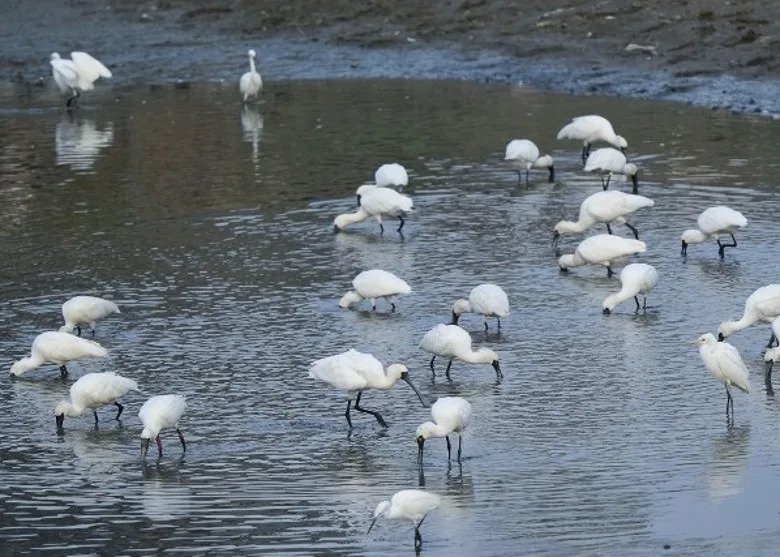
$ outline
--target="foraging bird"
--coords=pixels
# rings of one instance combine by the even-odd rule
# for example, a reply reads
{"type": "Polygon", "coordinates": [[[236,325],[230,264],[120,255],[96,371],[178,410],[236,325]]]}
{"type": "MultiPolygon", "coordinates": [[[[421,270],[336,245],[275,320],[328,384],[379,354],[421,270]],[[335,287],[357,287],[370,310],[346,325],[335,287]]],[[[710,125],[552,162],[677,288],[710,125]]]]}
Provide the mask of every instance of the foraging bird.
{"type": "Polygon", "coordinates": [[[771,375],[774,363],[780,359],[780,317],[776,317],[772,322],[772,338],[770,341],[769,346],[764,355],[764,361],[769,364],[766,376],[766,383],[771,389],[771,375]],[[771,348],[773,338],[778,342],[778,346],[772,347],[771,348]]]}
{"type": "Polygon", "coordinates": [[[509,316],[509,303],[507,295],[502,288],[494,284],[489,284],[485,283],[474,287],[469,294],[468,300],[464,299],[458,299],[453,303],[452,312],[452,324],[457,325],[461,314],[466,313],[474,313],[483,315],[485,331],[489,330],[487,322],[488,317],[496,317],[498,324],[497,329],[501,330],[501,322],[499,318],[509,316]]]}
{"type": "Polygon", "coordinates": [[[553,246],[556,246],[561,235],[572,233],[580,233],[597,224],[606,223],[608,233],[612,234],[610,223],[625,224],[632,232],[635,238],[639,240],[639,234],[637,229],[627,221],[627,217],[642,208],[654,206],[654,201],[643,196],[628,194],[618,191],[602,191],[593,194],[586,198],[581,205],[577,222],[567,221],[560,221],[554,226],[553,246]]]}
{"type": "Polygon", "coordinates": [[[58,53],[52,53],[50,57],[50,63],[52,67],[52,74],[56,84],[62,93],[71,93],[65,105],[70,108],[73,101],[80,97],[82,92],[93,90],[95,81],[100,77],[111,78],[113,74],[99,61],[85,52],[71,52],[71,59],[62,59],[58,53]]]}
{"type": "Polygon", "coordinates": [[[401,294],[411,294],[411,287],[403,280],[392,273],[377,269],[372,269],[358,274],[352,281],[354,290],[348,291],[341,299],[338,305],[342,308],[348,308],[353,304],[359,303],[365,299],[369,299],[375,312],[376,310],[376,298],[384,298],[391,306],[391,311],[395,312],[394,296],[401,294]]]}
{"type": "Polygon", "coordinates": [[[620,262],[629,256],[646,251],[646,244],[640,240],[624,238],[608,234],[601,234],[586,238],[579,244],[573,254],[564,254],[557,260],[561,271],[567,272],[569,268],[585,265],[601,265],[606,266],[609,278],[613,275],[612,265],[620,262]]]}
{"type": "Polygon", "coordinates": [[[384,369],[382,363],[371,354],[362,353],[352,349],[345,352],[318,360],[312,363],[309,369],[308,377],[320,380],[337,389],[346,390],[348,395],[348,403],[345,415],[350,429],[352,429],[350,410],[354,399],[356,410],[373,415],[381,426],[387,428],[387,424],[379,412],[369,410],[360,406],[360,402],[363,391],[371,389],[390,390],[400,378],[411,387],[422,403],[423,407],[427,407],[427,401],[410,379],[407,367],[400,364],[393,364],[384,369]]]}
{"type": "Polygon", "coordinates": [[[381,501],[376,508],[368,532],[370,532],[377,520],[382,517],[390,519],[406,520],[412,522],[414,526],[414,547],[418,550],[422,543],[422,538],[419,529],[427,514],[438,507],[441,503],[441,497],[423,490],[411,489],[396,492],[389,501],[381,501]]]}
{"type": "Polygon", "coordinates": [[[239,82],[240,93],[243,95],[243,102],[247,102],[250,97],[256,97],[262,89],[262,80],[260,74],[256,71],[255,62],[256,53],[252,48],[248,52],[250,71],[242,75],[239,82]]]}
{"type": "Polygon", "coordinates": [[[97,297],[89,296],[76,296],[65,302],[62,307],[62,313],[66,324],[60,328],[61,332],[71,333],[76,328],[78,336],[81,336],[81,325],[89,325],[94,337],[95,331],[96,323],[106,317],[114,313],[121,313],[117,305],[112,301],[97,297]]]}
{"type": "Polygon", "coordinates": [[[458,461],[461,461],[462,437],[463,431],[467,428],[471,420],[472,410],[470,403],[461,397],[442,397],[435,402],[431,409],[432,422],[426,422],[417,427],[416,434],[416,439],[418,446],[418,458],[421,465],[423,461],[423,448],[426,439],[430,437],[445,437],[448,451],[448,461],[451,457],[451,444],[449,438],[450,433],[457,433],[459,438],[458,451],[458,461]]]}
{"type": "Polygon", "coordinates": [[[95,424],[98,425],[98,415],[96,409],[112,403],[119,409],[114,419],[119,420],[124,408],[117,400],[122,397],[130,391],[139,391],[136,381],[126,378],[113,372],[104,372],[102,373],[88,373],[79,378],[70,388],[70,401],[66,400],[61,401],[55,408],[56,425],[58,429],[62,428],[65,416],[72,417],[80,417],[87,409],[93,409],[95,424]]]}
{"type": "Polygon", "coordinates": [[[151,438],[155,439],[158,446],[158,457],[162,458],[162,444],[160,436],[161,431],[171,428],[177,432],[184,452],[186,453],[186,443],[179,426],[179,422],[187,407],[185,396],[176,394],[154,396],[148,399],[141,408],[138,414],[144,427],[141,433],[141,456],[145,460],[151,438]]]}
{"type": "Polygon", "coordinates": [[[433,354],[429,365],[435,376],[434,362],[437,355],[449,359],[445,375],[450,379],[450,370],[453,360],[457,359],[465,362],[477,364],[491,364],[497,375],[497,379],[501,380],[503,376],[500,367],[498,355],[492,350],[484,347],[480,348],[476,351],[472,350],[472,341],[469,333],[457,325],[439,324],[425,334],[420,344],[421,349],[433,354]]]}
{"type": "Polygon", "coordinates": [[[637,195],[638,189],[638,169],[636,165],[632,163],[627,163],[627,159],[623,153],[613,148],[609,147],[599,149],[590,154],[587,158],[584,169],[585,172],[594,172],[600,174],[603,190],[607,190],[609,186],[610,180],[613,174],[621,174],[631,178],[633,187],[632,193],[637,195]]]}
{"type": "Polygon", "coordinates": [[[646,309],[646,301],[649,294],[658,283],[658,272],[653,266],[641,263],[633,263],[626,266],[620,274],[619,279],[621,283],[621,290],[606,297],[602,305],[604,314],[608,314],[615,309],[616,306],[628,299],[633,297],[636,304],[636,312],[641,308],[646,309]],[[644,298],[644,302],[641,307],[639,303],[638,294],[643,294],[644,298]]]}
{"type": "Polygon", "coordinates": [[[40,334],[34,339],[31,349],[31,355],[14,363],[11,368],[11,374],[17,377],[46,363],[54,363],[60,366],[61,377],[66,377],[68,373],[66,366],[68,362],[89,356],[98,357],[105,357],[109,354],[106,349],[96,342],[88,340],[63,332],[48,331],[40,334]]]}
{"type": "Polygon", "coordinates": [[[389,163],[379,166],[375,172],[375,185],[378,187],[390,187],[388,186],[402,187],[408,185],[408,174],[404,166],[397,163],[389,163]]]}
{"type": "Polygon", "coordinates": [[[373,217],[379,222],[381,232],[383,233],[382,217],[399,219],[400,224],[397,230],[400,234],[405,223],[404,218],[412,210],[413,204],[412,199],[389,188],[372,186],[362,186],[357,190],[360,197],[360,209],[355,213],[338,215],[334,221],[334,231],[339,232],[349,225],[360,222],[373,217]]]}
{"type": "Polygon", "coordinates": [[[724,384],[727,394],[727,417],[729,413],[729,405],[733,416],[733,399],[729,390],[732,385],[749,394],[749,388],[748,371],[737,349],[732,345],[726,342],[718,342],[713,334],[707,333],[696,339],[687,342],[691,345],[699,345],[700,355],[708,370],[714,378],[724,384]]]}
{"type": "Polygon", "coordinates": [[[698,229],[689,229],[683,232],[681,238],[682,246],[681,255],[686,257],[688,244],[704,243],[714,236],[719,247],[719,256],[723,260],[725,248],[730,247],[737,247],[737,241],[732,233],[747,226],[748,221],[741,213],[725,206],[717,206],[706,209],[699,215],[697,221],[698,229]],[[718,237],[720,235],[730,235],[732,244],[723,244],[718,237]]]}
{"type": "MultiPolygon", "coordinates": [[[[718,340],[721,341],[735,332],[742,330],[758,322],[771,322],[780,315],[780,284],[771,284],[755,290],[746,300],[742,317],[737,321],[730,321],[722,322],[718,328],[718,340]]],[[[777,339],[774,330],[766,347],[771,347],[777,339]]]]}
{"type": "Polygon", "coordinates": [[[607,119],[597,115],[574,117],[571,122],[565,126],[558,132],[557,139],[573,139],[583,141],[582,160],[584,165],[590,152],[591,144],[597,141],[604,141],[623,151],[627,148],[627,143],[625,139],[615,133],[611,124],[607,119]]]}
{"type": "Polygon", "coordinates": [[[520,181],[522,181],[522,170],[526,171],[526,184],[529,185],[529,173],[531,168],[547,168],[549,172],[548,182],[554,182],[554,159],[549,155],[540,156],[539,148],[532,141],[525,139],[516,139],[509,142],[505,149],[505,161],[511,161],[513,166],[518,174],[520,181]]]}

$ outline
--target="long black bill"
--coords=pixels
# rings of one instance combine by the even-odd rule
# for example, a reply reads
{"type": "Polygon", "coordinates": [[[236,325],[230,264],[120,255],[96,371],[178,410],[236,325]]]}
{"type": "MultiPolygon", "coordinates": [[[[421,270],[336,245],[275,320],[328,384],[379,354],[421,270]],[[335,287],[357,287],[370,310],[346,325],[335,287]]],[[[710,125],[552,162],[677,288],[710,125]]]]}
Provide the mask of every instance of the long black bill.
{"type": "Polygon", "coordinates": [[[424,445],[425,439],[421,436],[417,438],[418,450],[418,461],[421,465],[423,461],[423,457],[424,445]]]}
{"type": "Polygon", "coordinates": [[[451,324],[457,325],[459,320],[459,314],[458,314],[453,311],[452,316],[452,322],[451,324]]]}
{"type": "Polygon", "coordinates": [[[418,397],[421,403],[424,408],[428,408],[430,406],[426,398],[418,389],[413,383],[410,379],[408,375],[404,374],[406,375],[402,375],[402,379],[409,385],[418,397]]]}
{"type": "Polygon", "coordinates": [[[359,208],[361,201],[361,195],[359,194],[357,194],[357,205],[359,208]]]}
{"type": "Polygon", "coordinates": [[[64,418],[64,414],[60,414],[55,417],[56,423],[56,428],[59,430],[63,428],[64,418]]]}
{"type": "Polygon", "coordinates": [[[550,166],[549,169],[549,174],[548,181],[549,183],[553,183],[555,179],[554,168],[554,166],[550,166]]]}
{"type": "Polygon", "coordinates": [[[552,242],[552,246],[553,248],[557,248],[557,245],[559,241],[560,235],[560,233],[556,230],[554,233],[552,242]]]}
{"type": "Polygon", "coordinates": [[[369,527],[367,533],[370,533],[371,530],[375,524],[379,517],[378,516],[373,518],[369,527]]]}

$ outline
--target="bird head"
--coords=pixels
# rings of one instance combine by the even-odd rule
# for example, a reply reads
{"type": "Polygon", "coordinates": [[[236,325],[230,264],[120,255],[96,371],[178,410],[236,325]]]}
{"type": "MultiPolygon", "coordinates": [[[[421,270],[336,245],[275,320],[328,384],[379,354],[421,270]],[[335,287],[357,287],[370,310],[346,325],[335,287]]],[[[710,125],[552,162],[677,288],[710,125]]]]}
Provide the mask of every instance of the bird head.
{"type": "Polygon", "coordinates": [[[364,299],[357,292],[353,291],[348,291],[341,299],[338,303],[339,307],[344,309],[348,308],[353,304],[358,303],[364,299]]]}
{"type": "Polygon", "coordinates": [[[255,58],[256,57],[256,53],[254,49],[251,49],[248,51],[248,55],[253,58],[255,58]]]}
{"type": "Polygon", "coordinates": [[[733,333],[738,330],[735,322],[731,321],[727,321],[720,324],[717,331],[718,335],[718,341],[722,341],[733,333]]]}
{"type": "Polygon", "coordinates": [[[465,299],[458,299],[453,303],[452,310],[452,324],[458,324],[460,314],[465,313],[471,312],[471,306],[469,301],[465,299]]]}
{"type": "Polygon", "coordinates": [[[381,517],[390,509],[391,505],[390,501],[381,501],[377,506],[374,512],[372,520],[367,532],[369,534],[377,520],[381,517]]]}
{"type": "Polygon", "coordinates": [[[616,135],[616,146],[618,146],[620,150],[624,153],[626,152],[628,145],[626,139],[619,135],[616,135]]]}
{"type": "Polygon", "coordinates": [[[713,334],[707,333],[695,339],[690,340],[685,343],[692,346],[699,346],[707,344],[713,344],[717,342],[713,334]]]}

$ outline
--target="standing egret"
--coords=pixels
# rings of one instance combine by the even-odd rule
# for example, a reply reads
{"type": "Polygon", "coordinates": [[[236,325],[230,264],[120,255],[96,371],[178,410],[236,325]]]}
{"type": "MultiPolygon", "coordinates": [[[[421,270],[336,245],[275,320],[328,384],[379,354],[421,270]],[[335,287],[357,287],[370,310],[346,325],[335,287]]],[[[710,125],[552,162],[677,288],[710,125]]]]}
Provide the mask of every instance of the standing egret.
{"type": "Polygon", "coordinates": [[[458,451],[458,461],[461,461],[462,437],[463,431],[467,428],[471,420],[472,410],[470,403],[461,397],[442,397],[435,402],[431,409],[432,422],[426,422],[417,427],[416,434],[416,439],[418,446],[418,458],[421,465],[423,461],[423,448],[426,439],[430,437],[445,437],[448,451],[448,461],[451,457],[451,444],[449,438],[450,433],[457,433],[459,438],[458,451]]]}
{"type": "Polygon", "coordinates": [[[177,394],[154,396],[148,399],[141,408],[138,414],[144,427],[141,434],[141,456],[145,460],[151,438],[155,439],[158,446],[158,456],[162,458],[162,445],[160,434],[162,430],[173,428],[177,432],[184,452],[186,452],[186,443],[179,426],[179,422],[187,407],[185,397],[177,394]]]}
{"type": "Polygon", "coordinates": [[[517,172],[521,182],[522,180],[522,170],[526,171],[526,185],[529,185],[529,173],[531,168],[547,168],[549,172],[548,182],[554,182],[554,159],[549,155],[540,156],[539,150],[535,143],[526,139],[516,139],[509,142],[505,149],[505,161],[510,161],[517,172]]]}
{"type": "Polygon", "coordinates": [[[624,238],[607,234],[602,234],[586,238],[580,243],[573,254],[564,254],[559,258],[558,263],[561,271],[567,272],[569,268],[585,265],[602,265],[606,267],[610,278],[613,274],[612,265],[620,262],[629,256],[646,251],[646,244],[640,240],[624,238]]]}
{"type": "Polygon", "coordinates": [[[584,165],[590,152],[591,144],[597,141],[604,141],[623,151],[627,148],[627,143],[625,139],[615,133],[611,124],[607,119],[597,115],[587,115],[573,118],[571,122],[562,128],[557,135],[557,140],[566,139],[583,140],[582,160],[584,165]]]}
{"type": "MultiPolygon", "coordinates": [[[[730,321],[722,322],[718,328],[718,337],[721,341],[735,332],[742,330],[758,322],[771,322],[780,315],[780,284],[771,284],[755,290],[746,300],[742,317],[737,321],[730,321]]],[[[776,340],[780,344],[776,337],[774,330],[766,347],[771,347],[776,340]]]]}
{"type": "Polygon", "coordinates": [[[584,169],[585,172],[594,172],[600,174],[603,189],[607,191],[612,174],[621,174],[631,178],[633,186],[632,194],[637,194],[638,190],[638,169],[636,165],[632,163],[627,163],[626,157],[622,152],[610,147],[599,149],[590,154],[587,159],[584,169]]]}
{"type": "Polygon", "coordinates": [[[348,291],[341,299],[338,305],[342,308],[348,308],[353,304],[359,303],[365,299],[369,299],[375,312],[376,310],[376,298],[384,298],[391,306],[392,313],[396,310],[394,299],[395,295],[411,293],[411,287],[403,280],[392,273],[377,269],[372,269],[358,274],[352,281],[354,290],[348,291]]]}
{"type": "Polygon", "coordinates": [[[688,229],[681,235],[682,248],[681,252],[682,256],[687,256],[687,248],[689,244],[695,244],[704,243],[714,236],[719,247],[719,256],[723,260],[725,248],[730,247],[737,247],[737,241],[732,233],[747,226],[748,221],[741,213],[726,206],[716,206],[704,210],[698,217],[697,221],[698,229],[688,229]],[[718,237],[720,235],[729,235],[732,240],[732,244],[723,244],[718,237]]]}
{"type": "Polygon", "coordinates": [[[360,195],[360,209],[355,213],[338,215],[334,221],[334,231],[339,232],[349,225],[360,222],[373,217],[379,222],[381,232],[383,233],[382,217],[399,219],[400,224],[397,230],[400,234],[405,223],[404,218],[412,209],[413,205],[412,199],[389,188],[381,187],[372,187],[362,194],[359,187],[358,195],[360,195]]]}
{"type": "Polygon", "coordinates": [[[106,317],[114,313],[121,313],[117,305],[112,301],[97,297],[89,296],[76,296],[65,302],[62,307],[62,313],[66,324],[59,331],[69,333],[76,329],[78,336],[81,336],[81,325],[89,325],[94,337],[96,323],[106,317]]]}
{"type": "Polygon", "coordinates": [[[71,93],[66,105],[69,109],[73,101],[80,97],[81,92],[93,90],[95,81],[100,77],[111,78],[112,74],[101,62],[84,52],[71,52],[71,59],[62,59],[58,53],[52,53],[50,57],[50,63],[52,67],[52,72],[55,82],[62,93],[71,93]]]}
{"type": "Polygon", "coordinates": [[[417,388],[411,381],[406,366],[399,364],[393,364],[384,369],[382,363],[371,354],[362,353],[350,348],[349,351],[315,361],[310,366],[308,376],[322,381],[337,389],[346,390],[348,395],[348,403],[345,415],[350,429],[352,429],[350,410],[354,399],[356,410],[373,415],[381,426],[387,428],[387,424],[379,412],[368,410],[360,406],[362,392],[369,389],[390,390],[400,378],[411,387],[422,403],[423,407],[427,407],[427,403],[423,396],[417,388]]]}
{"type": "Polygon", "coordinates": [[[439,324],[425,334],[420,344],[421,349],[433,354],[429,365],[435,376],[434,362],[437,355],[449,359],[445,375],[450,379],[450,370],[453,360],[457,359],[465,362],[477,364],[491,364],[497,375],[497,380],[501,380],[503,376],[500,367],[498,355],[492,350],[483,347],[472,351],[472,341],[469,333],[457,325],[439,324]]]}
{"type": "Polygon", "coordinates": [[[732,345],[726,342],[718,342],[713,334],[707,333],[696,339],[687,342],[691,345],[699,345],[700,355],[708,370],[714,378],[724,384],[727,394],[727,407],[726,412],[728,418],[730,405],[733,418],[733,399],[730,392],[730,386],[734,386],[746,393],[749,393],[748,371],[737,349],[732,345]]]}
{"type": "Polygon", "coordinates": [[[629,298],[633,297],[636,304],[636,312],[640,309],[646,309],[646,301],[649,294],[658,283],[658,272],[653,266],[641,263],[633,263],[626,266],[620,274],[619,279],[621,283],[621,290],[605,298],[602,305],[604,314],[609,314],[618,305],[629,298]],[[643,294],[644,302],[641,307],[639,303],[638,294],[643,294]]]}
{"type": "Polygon", "coordinates": [[[453,303],[452,312],[452,324],[457,325],[461,314],[466,313],[475,313],[483,316],[485,332],[489,330],[487,320],[490,317],[497,317],[497,327],[499,331],[501,327],[500,317],[505,317],[509,315],[509,303],[507,295],[502,288],[494,284],[479,284],[471,290],[468,300],[464,299],[458,299],[453,303]]]}
{"type": "Polygon", "coordinates": [[[97,357],[107,357],[108,351],[96,342],[80,338],[64,332],[49,331],[40,334],[34,339],[31,349],[31,355],[14,363],[11,368],[11,375],[19,376],[46,363],[53,363],[58,364],[62,377],[67,377],[68,373],[66,365],[70,361],[90,356],[97,357]]]}
{"type": "Polygon", "coordinates": [[[442,499],[437,495],[421,490],[411,489],[396,492],[389,501],[381,501],[376,508],[368,532],[370,532],[377,520],[382,517],[386,518],[410,521],[414,526],[414,544],[416,550],[422,545],[422,538],[419,529],[427,514],[438,507],[442,499]]]}
{"type": "Polygon", "coordinates": [[[88,373],[79,378],[70,388],[70,401],[66,400],[61,401],[55,408],[56,425],[58,429],[62,428],[65,416],[72,417],[79,417],[88,409],[93,409],[95,424],[98,425],[98,415],[96,409],[114,402],[118,409],[115,419],[119,420],[124,408],[117,400],[122,397],[130,391],[139,391],[136,381],[126,378],[113,372],[104,372],[102,373],[88,373]]]}
{"type": "Polygon", "coordinates": [[[243,102],[247,102],[250,97],[256,98],[258,94],[262,89],[262,80],[260,74],[256,71],[255,62],[256,53],[252,48],[248,52],[250,71],[242,75],[239,82],[240,92],[243,96],[243,102]]]}

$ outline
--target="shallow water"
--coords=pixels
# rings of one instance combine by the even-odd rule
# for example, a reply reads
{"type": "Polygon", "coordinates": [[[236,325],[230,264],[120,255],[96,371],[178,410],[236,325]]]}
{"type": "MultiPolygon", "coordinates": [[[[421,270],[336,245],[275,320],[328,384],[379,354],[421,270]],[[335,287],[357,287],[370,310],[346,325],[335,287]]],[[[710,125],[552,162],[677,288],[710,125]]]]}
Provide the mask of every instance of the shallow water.
{"type": "MultiPolygon", "coordinates": [[[[735,394],[735,427],[725,424],[725,394],[685,341],[740,315],[746,295],[777,278],[775,265],[766,261],[780,231],[775,215],[780,123],[659,103],[568,97],[465,83],[376,80],[271,84],[256,109],[241,109],[233,85],[96,91],[70,119],[53,95],[34,105],[16,90],[2,92],[0,320],[6,325],[0,344],[6,365],[26,354],[36,333],[60,326],[60,303],[78,292],[116,299],[124,312],[99,324],[96,339],[110,349],[109,359],[70,364],[71,379],[63,383],[50,365],[0,388],[1,538],[14,551],[138,553],[164,547],[184,553],[408,554],[412,548],[411,527],[387,522],[365,535],[374,505],[394,492],[420,484],[446,497],[445,507],[426,518],[424,554],[659,554],[738,554],[771,553],[780,539],[776,518],[780,505],[778,402],[764,391],[762,349],[770,329],[759,325],[731,337],[752,372],[753,394],[735,394]],[[580,200],[601,187],[580,172],[579,144],[554,141],[555,132],[571,115],[605,113],[628,139],[632,158],[641,166],[640,193],[656,199],[656,207],[632,219],[650,249],[637,260],[656,265],[662,277],[645,314],[634,314],[632,301],[605,318],[599,304],[618,285],[600,269],[581,268],[560,275],[549,244],[556,220],[575,218],[580,200]],[[433,396],[464,395],[475,407],[461,465],[447,463],[443,439],[428,441],[423,478],[419,476],[413,430],[429,417],[407,386],[365,394],[364,405],[381,412],[391,427],[382,431],[371,416],[353,413],[354,431],[347,435],[344,396],[306,378],[309,362],[351,348],[372,352],[385,363],[404,362],[419,387],[433,396]],[[108,369],[135,378],[146,394],[184,393],[190,405],[182,425],[190,449],[183,458],[175,435],[164,434],[165,457],[140,462],[137,412],[145,397],[128,396],[121,426],[106,408],[96,431],[89,416],[66,420],[64,437],[56,435],[52,408],[81,374],[108,369]],[[451,302],[482,281],[499,282],[509,294],[512,310],[500,337],[484,335],[479,317],[461,318],[476,340],[499,351],[505,380],[497,385],[491,367],[454,363],[451,382],[431,375],[418,342],[428,328],[449,318],[451,302]],[[404,238],[367,222],[334,236],[332,217],[354,209],[354,189],[380,164],[396,160],[409,167],[416,212],[407,222],[404,238]],[[680,259],[679,235],[705,207],[722,202],[742,211],[751,222],[722,263],[713,244],[690,247],[687,262],[680,259]],[[398,301],[398,313],[339,310],[335,304],[357,272],[376,266],[407,279],[415,293],[398,301]],[[556,158],[556,184],[537,172],[528,188],[502,163],[504,143],[512,137],[530,137],[556,158]]],[[[564,237],[561,247],[575,247],[577,237],[564,237]]]]}

